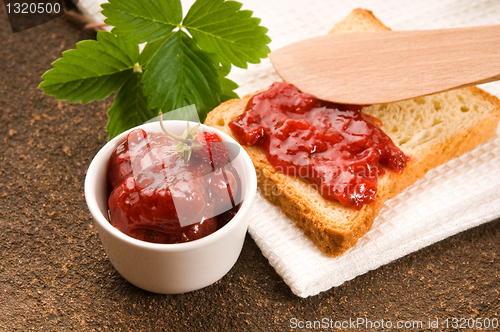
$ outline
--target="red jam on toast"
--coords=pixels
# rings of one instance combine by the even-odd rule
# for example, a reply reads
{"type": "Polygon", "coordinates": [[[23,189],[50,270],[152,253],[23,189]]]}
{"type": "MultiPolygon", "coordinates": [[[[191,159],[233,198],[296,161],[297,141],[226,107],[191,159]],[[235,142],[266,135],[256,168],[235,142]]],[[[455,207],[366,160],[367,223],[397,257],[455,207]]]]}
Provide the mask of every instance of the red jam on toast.
{"type": "Polygon", "coordinates": [[[381,129],[379,120],[361,112],[362,106],[336,104],[320,100],[311,95],[302,93],[292,84],[281,82],[273,84],[269,89],[255,95],[249,100],[244,113],[228,124],[230,128],[240,143],[244,145],[255,145],[264,148],[268,160],[278,172],[306,179],[315,186],[324,198],[338,201],[345,206],[359,209],[364,205],[374,201],[377,190],[377,178],[385,173],[384,167],[400,173],[406,165],[407,158],[404,154],[381,129]]]}

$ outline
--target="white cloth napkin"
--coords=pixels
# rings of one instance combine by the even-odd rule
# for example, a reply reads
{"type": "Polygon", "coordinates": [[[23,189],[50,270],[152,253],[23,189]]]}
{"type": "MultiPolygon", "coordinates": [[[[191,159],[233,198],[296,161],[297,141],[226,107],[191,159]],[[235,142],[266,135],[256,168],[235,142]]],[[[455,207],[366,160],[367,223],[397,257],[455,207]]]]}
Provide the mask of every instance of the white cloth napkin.
{"type": "MultiPolygon", "coordinates": [[[[351,250],[337,258],[330,258],[321,253],[311,241],[277,208],[261,197],[257,196],[252,213],[249,232],[265,256],[295,294],[302,297],[315,295],[431,244],[465,230],[500,217],[500,127],[495,137],[475,150],[432,170],[423,178],[395,198],[387,202],[369,232],[351,250]]],[[[296,41],[318,35],[324,35],[353,9],[359,7],[371,10],[385,24],[394,30],[433,29],[492,24],[500,24],[500,2],[493,0],[445,0],[441,1],[387,0],[364,1],[332,0],[252,0],[243,2],[243,8],[254,11],[254,16],[262,19],[262,25],[269,29],[268,34],[273,41],[269,46],[272,50],[296,41]]],[[[267,58],[261,64],[249,66],[247,70],[234,68],[229,76],[241,86],[236,92],[241,96],[263,88],[279,79],[267,58]]],[[[78,5],[85,14],[97,21],[101,21],[99,4],[106,0],[81,0],[78,5]]],[[[500,83],[490,83],[481,87],[500,97],[500,83]]],[[[185,12],[194,1],[182,1],[185,12]]]]}

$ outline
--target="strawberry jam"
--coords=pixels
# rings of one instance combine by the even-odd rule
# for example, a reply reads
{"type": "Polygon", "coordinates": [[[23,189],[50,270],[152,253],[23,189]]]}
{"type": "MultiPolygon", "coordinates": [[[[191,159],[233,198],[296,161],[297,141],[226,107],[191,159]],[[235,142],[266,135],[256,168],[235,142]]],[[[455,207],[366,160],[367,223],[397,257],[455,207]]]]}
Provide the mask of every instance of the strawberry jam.
{"type": "MultiPolygon", "coordinates": [[[[147,133],[140,128],[129,133],[126,140],[113,151],[108,166],[108,181],[111,191],[108,201],[110,223],[121,232],[140,240],[157,243],[179,243],[195,240],[211,234],[228,222],[235,214],[239,207],[236,200],[239,180],[236,170],[229,164],[227,152],[217,135],[219,145],[216,150],[222,154],[214,157],[220,164],[214,168],[207,156],[199,157],[194,154],[187,163],[174,149],[178,142],[162,133],[147,133]]],[[[206,134],[199,137],[208,137],[206,134]]],[[[211,136],[211,140],[217,140],[211,136]]]]}
{"type": "Polygon", "coordinates": [[[230,128],[241,144],[261,146],[265,151],[268,160],[278,172],[305,179],[316,188],[324,198],[337,201],[346,206],[359,209],[364,205],[374,201],[377,190],[377,177],[385,173],[383,166],[398,173],[403,170],[408,159],[404,154],[380,128],[380,120],[360,112],[362,106],[336,104],[320,100],[311,95],[302,93],[292,84],[279,82],[274,84],[267,90],[253,96],[249,101],[243,114],[228,124],[230,128]]]}

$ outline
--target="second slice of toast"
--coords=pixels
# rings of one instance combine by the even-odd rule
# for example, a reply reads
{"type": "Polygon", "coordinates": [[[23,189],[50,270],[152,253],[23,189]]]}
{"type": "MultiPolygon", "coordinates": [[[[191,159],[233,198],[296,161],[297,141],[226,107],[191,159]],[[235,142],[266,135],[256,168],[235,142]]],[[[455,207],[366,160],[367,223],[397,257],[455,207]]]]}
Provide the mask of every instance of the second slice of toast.
{"type": "MultiPolygon", "coordinates": [[[[268,200],[281,207],[285,214],[296,221],[297,226],[301,228],[323,252],[331,256],[337,256],[352,247],[370,228],[384,202],[393,197],[424,175],[429,170],[467,152],[494,136],[500,120],[500,100],[476,87],[471,87],[394,103],[375,105],[364,107],[362,111],[381,120],[383,130],[410,159],[402,174],[389,171],[378,179],[378,189],[375,202],[365,205],[359,210],[346,207],[335,201],[324,199],[308,181],[276,172],[274,168],[268,161],[264,152],[260,147],[244,146],[253,161],[257,173],[259,189],[268,200]]],[[[369,10],[357,9],[333,28],[329,33],[342,33],[368,31],[389,30],[369,10]]],[[[251,95],[242,99],[227,101],[208,114],[205,123],[233,136],[227,124],[244,112],[246,105],[251,95]]]]}

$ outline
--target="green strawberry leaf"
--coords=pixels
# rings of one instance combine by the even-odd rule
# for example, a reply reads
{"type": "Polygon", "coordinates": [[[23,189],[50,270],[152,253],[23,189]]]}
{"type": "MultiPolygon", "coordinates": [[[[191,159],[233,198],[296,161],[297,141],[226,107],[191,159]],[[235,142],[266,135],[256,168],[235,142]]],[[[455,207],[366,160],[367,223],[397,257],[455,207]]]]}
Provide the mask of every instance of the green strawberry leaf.
{"type": "Polygon", "coordinates": [[[179,30],[171,34],[158,49],[149,61],[143,77],[144,91],[148,98],[149,107],[160,109],[166,112],[185,106],[196,104],[202,122],[209,111],[219,104],[221,88],[217,68],[208,55],[199,48],[187,34],[179,30]]]}
{"type": "Polygon", "coordinates": [[[215,55],[220,63],[225,64],[232,64],[241,68],[247,68],[247,63],[259,63],[261,58],[265,58],[270,51],[266,45],[272,40],[266,35],[267,29],[259,25],[260,19],[252,17],[252,12],[247,10],[240,10],[242,4],[235,1],[213,0],[197,0],[189,10],[181,25],[187,29],[194,39],[202,49],[215,55]]]}
{"type": "Polygon", "coordinates": [[[107,126],[108,138],[111,139],[121,133],[129,129],[142,124],[158,115],[158,112],[149,108],[141,86],[142,73],[138,72],[134,72],[126,81],[115,96],[114,101],[108,112],[109,116],[107,126]]]}
{"type": "Polygon", "coordinates": [[[166,37],[158,39],[158,40],[150,42],[147,43],[144,48],[140,54],[139,59],[139,64],[144,67],[147,67],[148,64],[151,59],[156,53],[160,47],[164,44],[166,40],[170,37],[171,33],[169,33],[166,37]]]}
{"type": "Polygon", "coordinates": [[[163,0],[109,0],[109,3],[102,4],[102,14],[108,18],[104,22],[113,27],[112,32],[117,35],[134,42],[141,43],[153,41],[166,36],[181,23],[182,17],[182,8],[180,0],[171,0],[167,1],[163,0]]]}
{"type": "Polygon", "coordinates": [[[219,76],[224,77],[228,75],[230,73],[231,69],[231,65],[226,63],[221,63],[221,64],[218,68],[218,70],[219,76]]]}
{"type": "Polygon", "coordinates": [[[97,40],[87,40],[76,43],[76,49],[63,52],[63,57],[53,62],[53,68],[45,73],[39,86],[48,95],[53,95],[57,99],[66,99],[73,103],[80,101],[85,104],[93,100],[102,100],[118,89],[133,72],[134,65],[139,59],[139,49],[137,44],[131,44],[119,39],[109,32],[99,31],[97,35],[97,40]]]}
{"type": "Polygon", "coordinates": [[[220,99],[221,97],[220,103],[232,99],[237,99],[240,97],[232,90],[234,90],[239,87],[238,86],[235,82],[225,77],[220,77],[219,80],[221,87],[222,90],[220,94],[220,99]]]}
{"type": "Polygon", "coordinates": [[[110,138],[155,116],[158,109],[165,113],[175,109],[182,113],[188,109],[183,106],[196,105],[201,122],[209,111],[224,101],[238,97],[234,90],[239,86],[227,77],[233,65],[246,68],[248,63],[257,63],[269,53],[267,45],[271,40],[266,36],[267,29],[260,26],[260,20],[253,17],[251,11],[241,9],[241,2],[217,0],[196,0],[183,21],[181,0],[109,0],[107,4],[102,5],[105,22],[113,27],[112,32],[99,31],[96,40],[78,42],[75,49],[64,52],[62,57],[53,63],[53,68],[45,73],[39,87],[48,95],[74,102],[88,103],[93,100],[102,100],[118,90],[109,112],[108,131],[110,138]],[[139,52],[139,43],[147,43],[143,51],[139,52]]]}
{"type": "Polygon", "coordinates": [[[239,98],[238,95],[232,90],[234,90],[239,87],[238,86],[235,82],[227,78],[226,76],[230,73],[231,69],[231,65],[225,65],[221,64],[217,69],[219,75],[219,79],[221,86],[222,91],[221,94],[221,102],[231,99],[239,98]]]}

